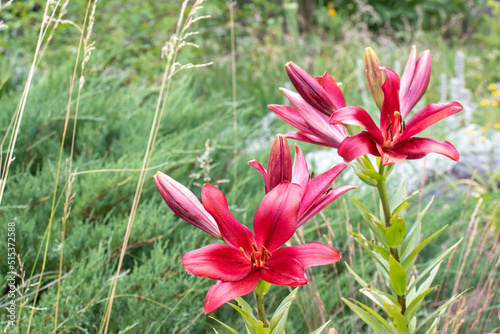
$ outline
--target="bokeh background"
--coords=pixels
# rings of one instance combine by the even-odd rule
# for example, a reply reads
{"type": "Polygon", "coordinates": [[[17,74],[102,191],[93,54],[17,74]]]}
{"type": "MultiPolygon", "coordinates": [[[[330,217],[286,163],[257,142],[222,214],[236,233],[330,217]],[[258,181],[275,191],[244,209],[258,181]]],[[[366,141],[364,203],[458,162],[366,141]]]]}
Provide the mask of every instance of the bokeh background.
{"type": "MultiPolygon", "coordinates": [[[[273,135],[294,130],[269,112],[267,104],[287,104],[278,87],[290,87],[284,65],[291,60],[315,76],[328,71],[341,85],[348,105],[358,105],[377,114],[364,77],[364,47],[373,47],[383,64],[401,73],[413,44],[420,52],[430,48],[433,61],[430,86],[416,109],[430,103],[455,100],[463,104],[465,110],[426,131],[434,138],[454,143],[462,155],[459,164],[437,155],[397,166],[395,180],[405,179],[408,193],[423,190],[412,197],[407,222],[414,221],[432,199],[433,203],[423,221],[423,238],[449,223],[448,230],[420,254],[415,271],[432,260],[434,255],[464,238],[455,252],[441,266],[436,291],[430,294],[419,317],[423,318],[456,292],[468,291],[442,315],[440,329],[443,333],[476,333],[491,331],[500,326],[498,316],[500,204],[500,2],[492,0],[462,0],[407,1],[351,0],[206,1],[193,17],[211,16],[191,23],[185,32],[197,32],[185,40],[198,46],[185,45],[175,55],[180,71],[164,79],[169,64],[165,46],[173,45],[183,1],[102,1],[0,1],[0,111],[2,191],[0,202],[0,277],[2,284],[1,309],[8,303],[7,223],[16,222],[17,326],[6,330],[18,333],[102,333],[126,231],[131,232],[120,268],[107,333],[208,333],[226,330],[202,311],[205,295],[212,281],[187,275],[180,262],[183,254],[215,240],[176,217],[164,203],[151,178],[158,169],[189,187],[198,197],[202,183],[214,183],[226,194],[235,217],[249,226],[264,192],[262,178],[246,162],[255,158],[266,164],[273,135]],[[153,148],[148,147],[151,128],[157,125],[157,105],[165,103],[153,148]],[[135,208],[138,182],[144,178],[140,200],[135,208]],[[141,173],[145,152],[150,153],[147,172],[141,173]],[[211,65],[180,67],[189,63],[211,65]]],[[[348,274],[343,260],[377,285],[382,277],[349,233],[354,230],[370,237],[349,197],[354,196],[379,211],[373,190],[355,178],[352,169],[346,169],[334,186],[354,183],[361,187],[330,205],[323,213],[300,229],[291,244],[315,239],[330,244],[340,251],[344,259],[334,266],[313,268],[311,284],[300,290],[286,332],[309,333],[327,320],[340,333],[372,333],[339,299],[344,296],[360,298],[356,281],[348,274]]],[[[316,175],[342,160],[335,150],[299,143],[316,175]]],[[[226,305],[210,315],[243,331],[237,312],[226,305]]],[[[272,287],[275,298],[267,306],[271,311],[289,291],[286,287],[272,287]]],[[[194,1],[188,2],[182,20],[189,17],[194,1]]],[[[0,324],[6,326],[6,312],[1,311],[0,324]]],[[[400,184],[388,185],[394,194],[400,184]]]]}

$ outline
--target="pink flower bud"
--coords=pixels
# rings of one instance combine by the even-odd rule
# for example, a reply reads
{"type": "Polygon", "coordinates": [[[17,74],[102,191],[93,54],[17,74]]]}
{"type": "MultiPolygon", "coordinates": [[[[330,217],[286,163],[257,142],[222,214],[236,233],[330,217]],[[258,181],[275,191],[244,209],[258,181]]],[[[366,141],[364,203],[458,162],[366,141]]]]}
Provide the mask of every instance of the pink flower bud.
{"type": "Polygon", "coordinates": [[[190,190],[167,175],[159,172],[154,177],[157,186],[163,198],[171,210],[178,216],[187,222],[213,236],[217,238],[221,239],[219,228],[213,217],[208,213],[198,199],[190,190]]]}
{"type": "Polygon", "coordinates": [[[368,47],[369,48],[365,48],[365,68],[366,76],[371,93],[376,103],[377,106],[381,111],[384,99],[384,94],[382,90],[382,86],[384,82],[384,77],[382,72],[380,69],[380,62],[376,54],[372,48],[368,47]]]}

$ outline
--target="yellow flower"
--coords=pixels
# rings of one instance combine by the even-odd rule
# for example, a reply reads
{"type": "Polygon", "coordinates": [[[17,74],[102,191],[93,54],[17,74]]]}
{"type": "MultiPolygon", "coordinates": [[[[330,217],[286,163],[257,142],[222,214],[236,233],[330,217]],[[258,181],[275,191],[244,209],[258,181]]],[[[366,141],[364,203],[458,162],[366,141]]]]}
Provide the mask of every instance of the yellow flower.
{"type": "Polygon", "coordinates": [[[499,101],[497,100],[495,100],[491,102],[491,105],[494,106],[498,106],[499,105],[499,101]]]}
{"type": "Polygon", "coordinates": [[[494,126],[495,129],[500,129],[500,123],[495,123],[494,126]]]}
{"type": "Polygon", "coordinates": [[[329,9],[328,11],[328,15],[331,16],[335,16],[337,13],[338,12],[334,9],[329,9]]]}
{"type": "Polygon", "coordinates": [[[490,101],[487,99],[483,99],[480,101],[480,105],[483,106],[489,105],[490,101]]]}
{"type": "Polygon", "coordinates": [[[327,4],[327,5],[329,8],[333,8],[334,7],[334,3],[331,1],[330,0],[327,4]]]}
{"type": "Polygon", "coordinates": [[[473,137],[477,136],[477,132],[472,130],[473,131],[468,132],[468,134],[472,137],[473,137]]]}
{"type": "Polygon", "coordinates": [[[500,90],[495,90],[497,91],[493,91],[491,94],[492,97],[496,97],[500,96],[500,90]]]}
{"type": "Polygon", "coordinates": [[[487,130],[487,128],[486,127],[482,127],[481,130],[482,132],[486,132],[487,130]]]}
{"type": "Polygon", "coordinates": [[[492,83],[488,85],[488,88],[491,90],[495,90],[497,86],[496,85],[495,83],[492,83]]]}
{"type": "Polygon", "coordinates": [[[482,136],[479,138],[479,142],[485,142],[486,141],[486,137],[482,136]]]}

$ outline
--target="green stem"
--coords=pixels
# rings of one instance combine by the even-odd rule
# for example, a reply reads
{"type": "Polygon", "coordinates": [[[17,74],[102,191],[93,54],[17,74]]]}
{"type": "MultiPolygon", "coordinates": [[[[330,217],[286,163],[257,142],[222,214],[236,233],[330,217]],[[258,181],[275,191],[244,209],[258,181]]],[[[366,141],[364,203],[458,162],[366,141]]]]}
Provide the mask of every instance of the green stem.
{"type": "Polygon", "coordinates": [[[264,294],[256,294],[257,304],[259,319],[264,325],[265,326],[267,326],[267,321],[265,313],[264,296],[264,294]]]}
{"type": "MultiPolygon", "coordinates": [[[[391,215],[391,211],[387,191],[385,179],[385,175],[386,168],[381,161],[379,168],[379,174],[384,176],[383,181],[379,181],[377,187],[381,201],[384,213],[385,224],[387,228],[391,226],[391,221],[390,223],[391,215]]],[[[398,295],[398,301],[401,306],[401,314],[404,315],[406,310],[406,300],[405,295],[398,295]]],[[[390,251],[395,260],[400,264],[400,259],[399,254],[397,248],[392,248],[391,246],[390,251]]]]}

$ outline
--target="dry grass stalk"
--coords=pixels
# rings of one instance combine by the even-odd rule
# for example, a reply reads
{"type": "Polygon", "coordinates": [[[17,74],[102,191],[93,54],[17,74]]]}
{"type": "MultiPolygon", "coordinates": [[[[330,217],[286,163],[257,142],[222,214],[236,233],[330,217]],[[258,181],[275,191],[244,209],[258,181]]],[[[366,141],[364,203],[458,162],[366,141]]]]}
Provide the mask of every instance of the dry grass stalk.
{"type": "MultiPolygon", "coordinates": [[[[230,17],[231,46],[231,63],[232,85],[232,96],[233,126],[233,161],[234,187],[237,188],[237,153],[238,149],[237,124],[237,100],[236,77],[236,57],[235,44],[234,21],[234,12],[236,4],[236,1],[229,1],[225,3],[229,9],[230,17]]],[[[234,192],[233,199],[233,205],[235,204],[236,198],[236,192],[234,192]]]]}
{"type": "Polygon", "coordinates": [[[189,29],[193,23],[210,16],[194,16],[202,7],[203,0],[196,0],[192,6],[190,11],[185,20],[184,17],[189,0],[185,0],[182,4],[179,17],[177,24],[176,31],[162,49],[162,54],[167,60],[156,108],[154,115],[149,137],[146,148],[133,202],[130,213],[115,276],[106,310],[100,326],[99,333],[107,333],[114,299],[121,268],[127,247],[136,213],[140,200],[144,183],[146,178],[146,173],[150,162],[168,95],[172,77],[181,70],[209,65],[209,63],[195,65],[191,64],[180,64],[177,60],[178,53],[183,47],[188,46],[199,47],[195,44],[186,40],[191,36],[195,35],[199,32],[190,32],[189,29]]]}
{"type": "MultiPolygon", "coordinates": [[[[0,164],[2,168],[0,180],[0,203],[1,205],[10,166],[14,160],[13,154],[15,147],[22,119],[32,80],[34,76],[38,61],[41,56],[40,51],[43,44],[45,34],[49,28],[49,25],[45,23],[45,18],[48,17],[49,9],[52,0],[47,0],[44,11],[43,18],[40,28],[38,39],[29,73],[19,102],[0,145],[0,164]],[[4,146],[7,140],[9,137],[9,143],[6,152],[7,155],[5,161],[1,161],[4,153],[4,146]]],[[[50,17],[54,17],[59,3],[58,1],[52,11],[50,17]]]]}
{"type": "Polygon", "coordinates": [[[459,261],[461,264],[461,266],[454,284],[452,295],[454,295],[458,290],[458,286],[462,277],[465,264],[472,249],[473,244],[477,230],[477,226],[480,218],[476,218],[477,213],[482,203],[482,198],[480,198],[472,215],[469,224],[467,231],[467,235],[471,235],[469,241],[465,254],[459,261]]]}

